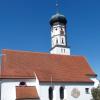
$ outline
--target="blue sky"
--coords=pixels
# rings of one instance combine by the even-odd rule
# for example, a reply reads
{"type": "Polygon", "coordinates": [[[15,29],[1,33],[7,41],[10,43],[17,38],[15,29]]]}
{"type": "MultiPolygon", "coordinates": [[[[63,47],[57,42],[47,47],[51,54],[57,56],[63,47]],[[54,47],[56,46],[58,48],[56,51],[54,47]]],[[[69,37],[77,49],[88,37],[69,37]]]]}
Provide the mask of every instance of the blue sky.
{"type": "MultiPolygon", "coordinates": [[[[4,48],[8,49],[19,50],[26,50],[36,52],[49,52],[49,51],[51,47],[50,33],[50,29],[49,20],[52,15],[56,13],[56,8],[55,6],[56,0],[0,0],[0,50],[4,49],[4,48]]],[[[89,63],[94,70],[98,75],[99,79],[100,79],[100,30],[100,0],[59,0],[60,2],[60,13],[64,14],[67,18],[68,22],[67,28],[68,34],[68,43],[71,49],[71,54],[74,55],[82,55],[86,57],[89,63]]]]}

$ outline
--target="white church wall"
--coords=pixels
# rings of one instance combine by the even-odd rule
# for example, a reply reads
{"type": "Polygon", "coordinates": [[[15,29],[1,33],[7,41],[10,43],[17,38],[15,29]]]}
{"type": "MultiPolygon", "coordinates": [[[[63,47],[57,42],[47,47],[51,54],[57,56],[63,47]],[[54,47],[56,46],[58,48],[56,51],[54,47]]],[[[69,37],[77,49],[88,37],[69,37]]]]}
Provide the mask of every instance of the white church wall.
{"type": "MultiPolygon", "coordinates": [[[[73,84],[75,83],[71,84],[64,84],[58,83],[60,84],[53,84],[54,89],[53,92],[53,100],[61,100],[60,97],[60,91],[59,90],[61,86],[64,86],[64,100],[91,100],[92,97],[91,92],[91,88],[93,88],[93,84],[80,84],[82,83],[78,84],[73,84]],[[72,95],[72,91],[73,89],[77,89],[80,93],[78,98],[74,98],[72,95]],[[87,94],[85,90],[85,88],[89,88],[89,93],[87,94]]],[[[49,94],[48,90],[50,86],[50,84],[42,84],[44,83],[40,84],[40,94],[41,100],[49,100],[49,94]]]]}
{"type": "Polygon", "coordinates": [[[59,34],[60,34],[60,33],[61,27],[64,32],[64,36],[66,32],[65,31],[65,26],[63,25],[54,25],[51,30],[51,37],[55,36],[59,34]]]}
{"type": "Polygon", "coordinates": [[[38,78],[36,74],[35,73],[36,81],[36,88],[39,96],[40,98],[40,86],[38,78]]]}
{"type": "Polygon", "coordinates": [[[55,54],[64,55],[70,55],[70,49],[68,48],[63,48],[55,47],[54,49],[50,51],[51,54],[55,54]],[[61,51],[61,49],[62,49],[62,50],[61,51]]]}
{"type": "Polygon", "coordinates": [[[90,79],[93,81],[94,81],[94,87],[97,87],[99,84],[99,80],[95,77],[90,79]]]}
{"type": "MultiPolygon", "coordinates": [[[[91,94],[91,90],[94,86],[96,84],[86,83],[88,84],[84,83],[78,83],[80,84],[76,83],[77,84],[73,83],[53,83],[52,85],[49,83],[39,83],[39,82],[38,78],[34,79],[36,80],[32,79],[27,80],[29,79],[24,80],[26,79],[17,80],[19,79],[15,80],[2,80],[1,87],[1,100],[15,100],[16,98],[16,86],[19,86],[19,83],[22,81],[26,82],[27,86],[36,86],[38,94],[39,94],[40,100],[49,100],[49,94],[48,90],[50,86],[53,86],[54,87],[53,94],[53,100],[60,100],[60,87],[64,87],[64,100],[91,100],[92,96],[91,94]],[[77,89],[79,92],[80,93],[76,94],[80,96],[77,98],[73,97],[72,94],[73,89],[77,89]],[[89,88],[89,93],[86,93],[86,90],[84,89],[89,88]]],[[[95,80],[97,81],[96,78],[95,80]]]]}
{"type": "Polygon", "coordinates": [[[1,95],[1,100],[16,100],[16,86],[19,86],[19,83],[23,81],[26,82],[27,86],[36,86],[36,81],[33,79],[18,79],[20,80],[14,79],[16,80],[12,79],[14,80],[2,80],[1,87],[1,92],[2,90],[1,95]]]}

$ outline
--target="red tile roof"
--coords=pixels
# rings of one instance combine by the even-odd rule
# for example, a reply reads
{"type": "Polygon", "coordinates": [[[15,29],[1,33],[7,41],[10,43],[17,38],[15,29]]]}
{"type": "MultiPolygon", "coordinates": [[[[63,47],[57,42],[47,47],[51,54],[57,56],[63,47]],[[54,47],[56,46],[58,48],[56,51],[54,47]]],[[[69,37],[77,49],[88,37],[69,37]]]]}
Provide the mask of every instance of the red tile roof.
{"type": "Polygon", "coordinates": [[[7,50],[3,50],[2,53],[5,54],[2,58],[2,78],[35,78],[34,72],[37,76],[39,80],[39,81],[44,82],[50,82],[52,76],[52,81],[57,82],[92,82],[87,75],[96,75],[90,67],[86,60],[83,56],[73,56],[57,55],[45,53],[39,53],[29,52],[21,51],[7,50]]]}
{"type": "Polygon", "coordinates": [[[32,86],[17,86],[16,89],[16,100],[22,100],[29,99],[33,100],[34,99],[39,99],[39,98],[36,88],[32,86]]]}

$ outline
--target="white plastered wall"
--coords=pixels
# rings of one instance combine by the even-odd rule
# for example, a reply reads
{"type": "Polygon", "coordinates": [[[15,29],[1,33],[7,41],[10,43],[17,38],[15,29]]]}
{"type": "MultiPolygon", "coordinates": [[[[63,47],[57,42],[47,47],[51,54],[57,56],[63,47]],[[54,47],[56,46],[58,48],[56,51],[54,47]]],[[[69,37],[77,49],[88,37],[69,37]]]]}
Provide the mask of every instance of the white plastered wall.
{"type": "Polygon", "coordinates": [[[56,47],[50,51],[51,54],[55,54],[64,55],[70,55],[70,49],[68,48],[64,48],[56,47]],[[62,49],[62,50],[61,51],[61,49],[62,49]]]}
{"type": "MultiPolygon", "coordinates": [[[[91,88],[93,88],[93,84],[80,84],[82,83],[78,84],[70,84],[66,83],[68,84],[64,83],[66,84],[60,84],[62,83],[56,84],[57,83],[53,84],[54,88],[53,93],[53,100],[60,100],[60,96],[59,91],[60,87],[63,86],[65,87],[64,92],[65,90],[64,95],[64,100],[91,100],[92,97],[91,92],[91,88]],[[80,92],[80,96],[77,98],[72,97],[71,94],[71,93],[74,88],[78,89],[80,92]],[[86,93],[85,88],[89,88],[89,94],[86,93]]],[[[50,84],[42,84],[44,83],[40,84],[40,91],[41,95],[40,93],[41,99],[42,100],[49,100],[48,95],[48,90],[50,86],[50,84]]]]}

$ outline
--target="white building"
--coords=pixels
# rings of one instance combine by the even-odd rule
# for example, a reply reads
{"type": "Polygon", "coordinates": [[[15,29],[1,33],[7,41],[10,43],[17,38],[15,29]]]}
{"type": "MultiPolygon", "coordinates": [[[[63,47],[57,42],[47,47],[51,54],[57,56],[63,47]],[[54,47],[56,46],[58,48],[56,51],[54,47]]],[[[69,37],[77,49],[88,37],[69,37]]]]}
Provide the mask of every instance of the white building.
{"type": "Polygon", "coordinates": [[[1,100],[91,100],[92,97],[91,92],[91,88],[95,87],[97,86],[99,82],[96,78],[97,75],[94,72],[91,68],[87,61],[85,57],[81,56],[78,56],[70,55],[70,50],[68,47],[66,37],[67,33],[66,31],[67,21],[65,16],[57,13],[53,16],[52,17],[50,21],[51,29],[51,41],[52,47],[50,53],[38,53],[26,51],[22,51],[6,50],[7,49],[2,50],[2,59],[0,73],[0,78],[1,96],[1,100]]]}

